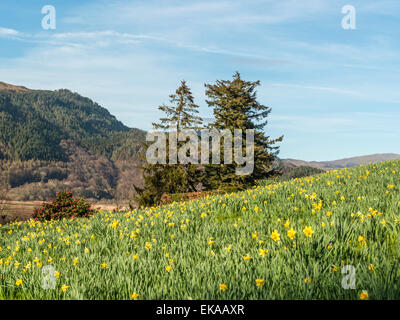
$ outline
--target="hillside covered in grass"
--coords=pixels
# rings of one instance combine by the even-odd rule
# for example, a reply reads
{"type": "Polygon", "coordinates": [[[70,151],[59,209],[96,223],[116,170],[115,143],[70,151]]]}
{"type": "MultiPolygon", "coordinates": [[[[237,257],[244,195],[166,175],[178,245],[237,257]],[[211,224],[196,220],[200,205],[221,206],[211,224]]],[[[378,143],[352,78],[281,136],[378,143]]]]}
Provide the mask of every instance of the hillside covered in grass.
{"type": "Polygon", "coordinates": [[[204,199],[118,213],[99,212],[89,219],[54,221],[45,223],[33,222],[16,223],[0,227],[0,298],[45,299],[326,299],[400,299],[399,235],[400,203],[400,161],[390,161],[378,164],[323,173],[318,175],[261,186],[243,192],[209,197],[204,199]],[[355,268],[356,289],[343,289],[341,268],[347,265],[355,268]],[[43,268],[48,265],[54,267],[55,289],[43,290],[43,268]]]}

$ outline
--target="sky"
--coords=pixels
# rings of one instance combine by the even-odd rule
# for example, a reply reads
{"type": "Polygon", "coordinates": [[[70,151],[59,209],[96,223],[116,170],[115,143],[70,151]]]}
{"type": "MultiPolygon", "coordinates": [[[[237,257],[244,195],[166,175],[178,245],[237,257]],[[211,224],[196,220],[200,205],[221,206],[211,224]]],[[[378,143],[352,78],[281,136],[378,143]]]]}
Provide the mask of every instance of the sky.
{"type": "Polygon", "coordinates": [[[279,157],[321,161],[378,153],[400,153],[400,54],[400,0],[221,0],[202,0],[84,1],[20,0],[0,2],[0,81],[35,89],[55,89],[66,88],[90,98],[106,108],[127,126],[150,130],[151,124],[161,118],[157,106],[170,102],[168,96],[175,91],[183,79],[187,81],[200,108],[201,115],[206,118],[212,117],[212,111],[205,102],[204,84],[230,79],[237,70],[246,81],[260,80],[257,95],[259,102],[272,108],[265,131],[272,139],[283,135],[279,157]],[[49,4],[56,9],[55,29],[44,29],[42,7],[49,4]],[[355,29],[343,29],[342,20],[348,15],[341,11],[346,4],[355,8],[355,29]]]}

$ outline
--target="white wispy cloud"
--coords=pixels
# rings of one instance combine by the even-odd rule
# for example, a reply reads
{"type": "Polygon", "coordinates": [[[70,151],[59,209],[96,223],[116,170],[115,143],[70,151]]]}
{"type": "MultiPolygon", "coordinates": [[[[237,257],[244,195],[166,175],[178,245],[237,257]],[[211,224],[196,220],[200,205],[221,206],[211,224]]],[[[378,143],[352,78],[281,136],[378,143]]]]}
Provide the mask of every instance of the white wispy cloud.
{"type": "Polygon", "coordinates": [[[400,9],[400,2],[397,0],[382,0],[378,1],[367,1],[369,2],[363,1],[358,4],[358,10],[362,12],[369,13],[377,15],[398,16],[400,9]]]}
{"type": "Polygon", "coordinates": [[[116,3],[104,2],[91,4],[78,7],[64,18],[64,22],[72,23],[89,24],[98,23],[100,17],[102,22],[110,25],[144,23],[148,25],[167,25],[171,28],[175,28],[182,22],[189,22],[188,27],[195,25],[220,25],[228,23],[232,25],[274,24],[304,18],[312,14],[324,12],[331,7],[323,0],[310,0],[303,2],[296,0],[254,0],[250,3],[246,1],[173,1],[151,0],[144,2],[123,1],[116,3]]]}
{"type": "Polygon", "coordinates": [[[102,47],[110,47],[116,45],[137,45],[141,43],[148,42],[160,43],[169,46],[194,51],[222,55],[231,57],[231,61],[254,64],[262,64],[279,65],[296,63],[296,61],[288,59],[269,57],[238,51],[233,51],[226,49],[215,47],[208,47],[170,39],[163,37],[144,34],[136,34],[111,30],[101,30],[97,31],[93,31],[61,32],[49,34],[41,32],[35,34],[25,33],[19,33],[19,37],[14,40],[63,47],[89,48],[102,47]]]}
{"type": "Polygon", "coordinates": [[[352,95],[354,96],[363,97],[362,93],[359,92],[346,89],[331,87],[318,86],[306,85],[291,84],[277,83],[273,83],[272,86],[284,87],[310,90],[323,91],[338,94],[352,95]]]}
{"type": "Polygon", "coordinates": [[[15,36],[19,34],[19,32],[17,30],[9,28],[0,27],[0,36],[15,36]]]}
{"type": "Polygon", "coordinates": [[[283,132],[291,131],[293,132],[314,133],[329,134],[347,131],[354,128],[358,122],[356,120],[345,114],[340,115],[336,114],[330,114],[322,116],[318,115],[309,116],[287,115],[271,114],[271,126],[276,129],[279,129],[283,132]]]}
{"type": "Polygon", "coordinates": [[[400,128],[395,125],[400,119],[400,112],[387,112],[383,113],[375,112],[344,112],[342,113],[329,113],[322,115],[310,115],[306,116],[296,115],[271,114],[271,120],[273,120],[273,127],[282,129],[290,129],[297,133],[301,132],[318,133],[322,135],[335,134],[347,135],[351,134],[355,135],[372,134],[379,132],[379,134],[391,135],[400,134],[400,128]]]}

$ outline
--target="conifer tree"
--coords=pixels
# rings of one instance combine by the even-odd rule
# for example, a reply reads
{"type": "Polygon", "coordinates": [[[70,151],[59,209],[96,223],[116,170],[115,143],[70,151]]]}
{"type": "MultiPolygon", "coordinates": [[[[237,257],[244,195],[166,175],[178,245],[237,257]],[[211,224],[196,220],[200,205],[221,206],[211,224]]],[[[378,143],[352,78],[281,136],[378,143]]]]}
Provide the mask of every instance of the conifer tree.
{"type": "MultiPolygon", "coordinates": [[[[144,188],[135,187],[138,194],[134,199],[141,205],[146,205],[159,204],[163,194],[170,194],[192,192],[197,191],[197,186],[202,180],[203,173],[197,164],[147,164],[143,166],[144,184],[144,188]]],[[[183,130],[189,130],[187,129],[197,130],[201,129],[203,119],[197,115],[199,106],[194,103],[194,99],[190,89],[184,80],[179,87],[174,94],[170,95],[170,105],[162,105],[158,108],[165,114],[158,123],[153,123],[154,129],[159,129],[165,132],[167,139],[167,159],[169,159],[168,153],[171,134],[170,130],[174,130],[178,134],[183,130]]],[[[182,146],[185,142],[177,141],[176,148],[182,146]]]]}
{"type": "MultiPolygon", "coordinates": [[[[274,144],[283,140],[283,136],[273,140],[264,134],[264,131],[271,108],[259,103],[256,94],[256,87],[260,85],[260,81],[245,81],[241,79],[240,75],[237,71],[233,77],[232,81],[224,80],[215,82],[217,84],[205,84],[206,90],[206,101],[209,107],[213,108],[215,121],[209,124],[210,128],[214,128],[218,130],[228,129],[233,132],[236,129],[241,129],[243,133],[243,141],[245,141],[245,129],[254,129],[254,169],[251,175],[236,175],[236,169],[239,165],[233,161],[233,164],[224,164],[222,159],[220,165],[206,165],[206,172],[207,179],[206,186],[213,189],[219,188],[226,189],[242,189],[255,184],[256,180],[267,178],[277,174],[276,170],[271,168],[272,163],[275,159],[279,151],[279,147],[274,144]]],[[[221,157],[223,157],[223,145],[221,142],[221,157]]]]}
{"type": "Polygon", "coordinates": [[[181,83],[180,87],[176,90],[175,94],[170,95],[170,100],[171,106],[163,105],[159,106],[158,109],[165,113],[165,117],[161,118],[159,123],[153,123],[154,129],[160,129],[167,130],[171,129],[175,126],[177,131],[185,129],[200,129],[203,121],[201,117],[197,116],[199,106],[194,103],[194,99],[190,89],[187,85],[184,79],[181,83]]]}

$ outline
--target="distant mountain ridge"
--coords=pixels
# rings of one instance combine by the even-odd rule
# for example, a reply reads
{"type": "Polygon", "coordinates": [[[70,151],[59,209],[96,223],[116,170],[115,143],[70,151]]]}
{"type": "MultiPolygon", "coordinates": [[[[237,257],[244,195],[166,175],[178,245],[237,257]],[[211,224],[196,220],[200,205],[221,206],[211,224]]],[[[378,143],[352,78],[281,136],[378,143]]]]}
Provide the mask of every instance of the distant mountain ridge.
{"type": "Polygon", "coordinates": [[[31,90],[23,86],[19,86],[13,85],[3,82],[0,81],[0,90],[5,90],[19,92],[24,92],[31,91],[31,90]]]}
{"type": "Polygon", "coordinates": [[[388,153],[384,153],[382,154],[374,154],[370,155],[347,158],[330,161],[306,161],[294,159],[281,159],[284,165],[294,167],[306,166],[320,169],[325,170],[333,170],[347,168],[355,167],[361,165],[365,165],[371,163],[377,163],[385,161],[394,160],[400,159],[400,154],[388,153]]]}

